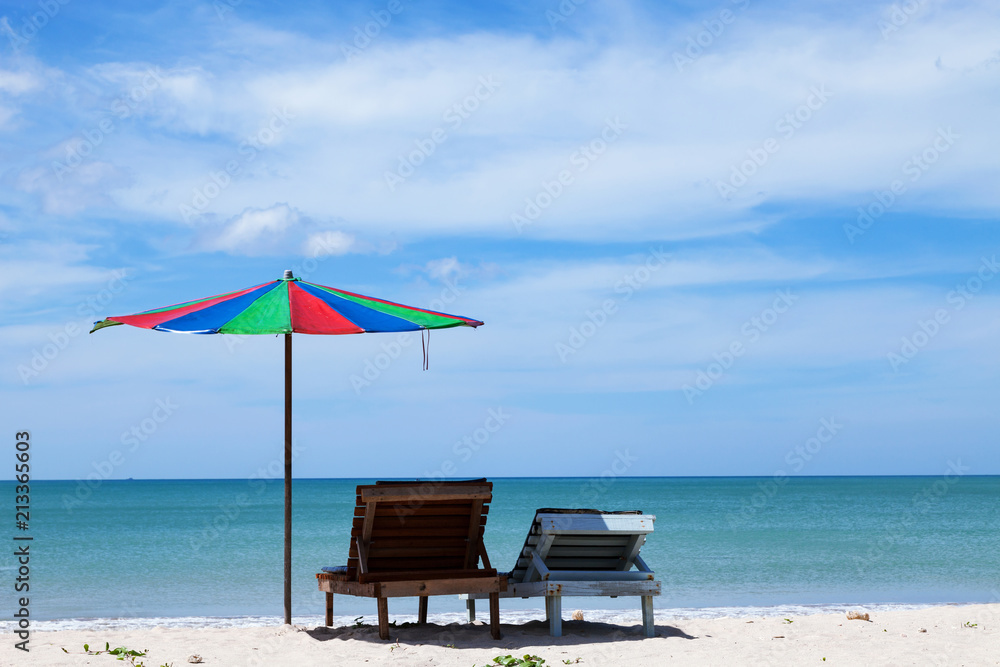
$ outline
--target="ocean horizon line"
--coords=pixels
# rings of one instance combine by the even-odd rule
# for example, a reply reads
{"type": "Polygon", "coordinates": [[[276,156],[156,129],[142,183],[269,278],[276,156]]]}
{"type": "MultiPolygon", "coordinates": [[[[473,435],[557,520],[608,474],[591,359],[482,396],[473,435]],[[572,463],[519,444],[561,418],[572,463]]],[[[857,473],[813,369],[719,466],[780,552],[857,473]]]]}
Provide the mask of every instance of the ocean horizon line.
{"type": "MultiPolygon", "coordinates": [[[[795,474],[741,475],[619,475],[615,479],[653,479],[660,480],[675,479],[679,480],[718,479],[734,480],[739,479],[772,479],[778,476],[788,479],[900,479],[940,478],[941,473],[934,474],[859,474],[803,475],[795,474]]],[[[478,479],[499,480],[570,480],[577,479],[586,480],[601,479],[603,475],[545,475],[543,476],[495,476],[429,477],[395,476],[304,477],[292,476],[294,481],[357,481],[380,480],[389,481],[432,480],[449,481],[478,479]]],[[[234,477],[153,478],[102,478],[102,483],[136,481],[175,482],[246,481],[249,477],[234,477]]],[[[81,481],[85,478],[76,478],[33,479],[31,483],[70,482],[81,481]]],[[[1000,477],[999,472],[984,474],[962,474],[963,478],[983,478],[1000,477]]],[[[282,476],[265,478],[253,477],[267,481],[283,480],[282,476]]],[[[14,484],[16,480],[0,480],[14,484]]]]}

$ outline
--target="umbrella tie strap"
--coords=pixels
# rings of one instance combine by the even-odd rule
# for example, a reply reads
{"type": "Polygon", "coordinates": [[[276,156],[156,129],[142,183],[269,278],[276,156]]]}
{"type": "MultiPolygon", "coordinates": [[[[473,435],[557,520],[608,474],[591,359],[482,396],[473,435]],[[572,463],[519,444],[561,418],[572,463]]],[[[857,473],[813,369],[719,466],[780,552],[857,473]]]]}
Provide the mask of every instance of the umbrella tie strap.
{"type": "Polygon", "coordinates": [[[429,358],[430,336],[430,329],[421,329],[421,338],[423,354],[423,370],[428,370],[429,366],[429,358]],[[424,338],[426,333],[426,339],[424,338]]]}

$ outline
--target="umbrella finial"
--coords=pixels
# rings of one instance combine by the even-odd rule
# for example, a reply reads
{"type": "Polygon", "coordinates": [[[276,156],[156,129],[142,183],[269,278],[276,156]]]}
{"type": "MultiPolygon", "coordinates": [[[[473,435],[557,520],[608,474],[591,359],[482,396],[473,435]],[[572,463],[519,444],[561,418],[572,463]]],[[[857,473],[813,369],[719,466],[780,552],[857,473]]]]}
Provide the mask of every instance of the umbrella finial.
{"type": "Polygon", "coordinates": [[[290,280],[294,280],[293,274],[292,270],[284,270],[283,280],[289,281],[290,280]]]}

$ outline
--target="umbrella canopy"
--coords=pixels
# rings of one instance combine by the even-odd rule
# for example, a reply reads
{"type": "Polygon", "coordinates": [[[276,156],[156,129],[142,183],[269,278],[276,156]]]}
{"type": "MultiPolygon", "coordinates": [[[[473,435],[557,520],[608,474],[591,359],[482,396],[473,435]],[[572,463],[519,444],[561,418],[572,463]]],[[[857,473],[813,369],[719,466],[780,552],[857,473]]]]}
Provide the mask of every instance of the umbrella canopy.
{"type": "Polygon", "coordinates": [[[242,290],[124,316],[113,316],[96,323],[91,333],[106,327],[124,324],[161,331],[195,334],[285,334],[285,482],[284,599],[285,623],[291,624],[291,450],[292,432],[291,405],[292,333],[324,335],[417,331],[429,330],[462,326],[479,327],[483,321],[417,308],[303,281],[294,277],[291,271],[285,271],[284,278],[242,290]]]}
{"type": "Polygon", "coordinates": [[[200,334],[279,334],[298,333],[328,335],[412,331],[463,326],[478,327],[484,323],[477,320],[413,307],[302,281],[291,276],[287,270],[285,278],[242,290],[125,316],[113,316],[95,324],[93,331],[109,326],[124,324],[161,331],[200,334]]]}

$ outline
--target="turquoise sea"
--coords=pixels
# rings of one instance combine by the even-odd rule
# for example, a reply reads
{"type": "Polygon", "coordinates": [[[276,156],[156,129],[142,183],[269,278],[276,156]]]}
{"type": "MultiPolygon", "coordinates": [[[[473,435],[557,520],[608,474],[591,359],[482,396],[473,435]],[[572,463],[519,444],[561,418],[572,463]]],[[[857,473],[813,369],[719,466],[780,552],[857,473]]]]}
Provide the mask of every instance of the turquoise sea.
{"type": "MultiPolygon", "coordinates": [[[[880,607],[1000,601],[1000,477],[964,476],[961,472],[937,477],[669,478],[497,478],[485,537],[492,562],[503,571],[512,566],[536,507],[590,507],[609,510],[637,509],[656,516],[655,529],[641,553],[663,582],[663,596],[655,601],[658,616],[710,616],[783,610],[816,611],[861,605],[880,607]]],[[[103,481],[93,490],[80,481],[32,482],[30,612],[41,628],[153,623],[234,625],[273,622],[282,615],[282,486],[280,480],[221,480],[103,481]]],[[[313,575],[320,567],[345,563],[355,486],[372,480],[304,479],[294,481],[294,573],[293,612],[297,623],[320,623],[323,601],[313,575]]],[[[589,609],[590,617],[639,617],[636,600],[595,598],[568,600],[563,607],[589,609]]],[[[336,597],[335,610],[339,622],[376,614],[373,600],[336,597]]],[[[504,621],[543,616],[539,600],[511,600],[503,603],[504,621]]],[[[465,607],[457,598],[444,597],[431,600],[430,612],[440,620],[459,619],[465,607]]],[[[16,570],[12,548],[2,550],[0,586],[12,591],[16,570]]],[[[391,601],[390,614],[414,615],[416,600],[391,601]]],[[[3,482],[0,488],[13,502],[14,484],[3,482]]],[[[11,629],[10,621],[0,621],[0,629],[11,629]]]]}

